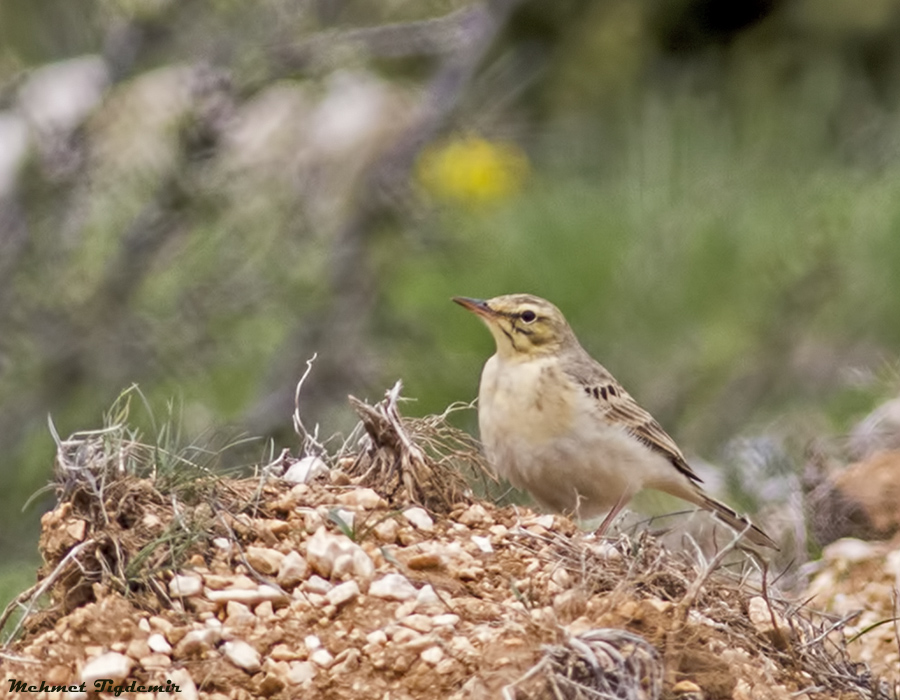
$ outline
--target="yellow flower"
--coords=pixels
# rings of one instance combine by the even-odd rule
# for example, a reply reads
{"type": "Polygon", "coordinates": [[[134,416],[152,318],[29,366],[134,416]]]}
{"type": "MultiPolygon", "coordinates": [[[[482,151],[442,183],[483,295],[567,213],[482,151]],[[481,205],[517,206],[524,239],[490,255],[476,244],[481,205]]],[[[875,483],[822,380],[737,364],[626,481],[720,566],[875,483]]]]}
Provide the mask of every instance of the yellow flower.
{"type": "Polygon", "coordinates": [[[468,136],[432,146],[423,153],[418,164],[418,178],[428,191],[440,198],[476,205],[508,197],[520,189],[529,169],[527,157],[517,145],[507,142],[494,142],[478,137],[468,136]]]}

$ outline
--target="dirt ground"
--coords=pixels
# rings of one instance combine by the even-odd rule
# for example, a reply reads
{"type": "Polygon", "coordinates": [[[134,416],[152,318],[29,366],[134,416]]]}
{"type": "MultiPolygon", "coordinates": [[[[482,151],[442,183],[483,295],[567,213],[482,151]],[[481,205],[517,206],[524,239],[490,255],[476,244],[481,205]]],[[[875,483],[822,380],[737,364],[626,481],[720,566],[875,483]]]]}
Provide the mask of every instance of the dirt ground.
{"type": "Polygon", "coordinates": [[[810,700],[897,697],[897,641],[895,624],[864,628],[895,615],[891,597],[898,575],[898,544],[833,543],[814,573],[809,605],[782,598],[755,558],[726,537],[716,550],[684,538],[685,548],[673,552],[647,533],[601,540],[564,517],[513,506],[497,507],[472,495],[458,482],[443,482],[446,465],[416,431],[399,434],[373,413],[362,452],[327,465],[310,457],[300,461],[282,455],[283,466],[307,470],[298,484],[271,470],[238,480],[209,476],[174,483],[141,445],[90,433],[61,445],[59,458],[60,505],[44,516],[41,549],[45,561],[36,586],[20,596],[0,625],[11,642],[0,651],[0,697],[277,700],[546,699],[810,700]],[[129,468],[129,460],[154,464],[150,471],[129,468]]]}

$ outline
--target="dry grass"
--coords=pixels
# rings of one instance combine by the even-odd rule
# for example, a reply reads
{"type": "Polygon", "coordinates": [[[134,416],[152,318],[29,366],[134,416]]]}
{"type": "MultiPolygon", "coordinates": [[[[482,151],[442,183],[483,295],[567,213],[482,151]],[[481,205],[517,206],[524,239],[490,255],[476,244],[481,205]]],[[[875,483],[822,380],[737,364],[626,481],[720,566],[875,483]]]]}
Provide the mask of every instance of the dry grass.
{"type": "Polygon", "coordinates": [[[451,426],[446,419],[454,411],[468,406],[452,405],[443,414],[419,419],[403,420],[398,409],[402,384],[398,381],[381,402],[373,407],[351,396],[350,403],[359,416],[366,433],[358,453],[346,469],[347,473],[362,485],[375,487],[393,502],[419,504],[437,514],[447,514],[458,504],[471,502],[473,495],[470,483],[474,478],[495,480],[481,456],[477,444],[470,435],[451,426]]]}

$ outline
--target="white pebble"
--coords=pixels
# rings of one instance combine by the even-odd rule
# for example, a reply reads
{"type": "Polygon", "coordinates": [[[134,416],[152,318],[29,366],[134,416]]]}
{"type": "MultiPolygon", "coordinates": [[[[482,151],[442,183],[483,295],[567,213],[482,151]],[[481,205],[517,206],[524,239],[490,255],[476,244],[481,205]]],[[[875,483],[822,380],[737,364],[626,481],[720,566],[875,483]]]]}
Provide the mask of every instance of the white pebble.
{"type": "Polygon", "coordinates": [[[417,592],[414,609],[425,608],[435,605],[440,605],[441,601],[430,584],[426,584],[417,592]]]}
{"type": "Polygon", "coordinates": [[[293,464],[282,477],[285,481],[295,484],[307,483],[322,475],[327,474],[329,470],[325,462],[318,457],[310,455],[293,464]]]}
{"type": "Polygon", "coordinates": [[[290,551],[283,559],[279,567],[276,579],[277,583],[284,587],[292,588],[307,577],[308,573],[308,565],[305,559],[296,551],[290,551]]]}
{"type": "Polygon", "coordinates": [[[334,663],[334,658],[331,653],[324,649],[320,648],[315,650],[310,656],[310,661],[326,669],[331,667],[334,663]]]}
{"type": "Polygon", "coordinates": [[[402,575],[397,573],[389,573],[382,578],[373,582],[369,589],[369,594],[375,597],[400,601],[410,600],[416,597],[418,592],[408,579],[402,575]]]}
{"type": "Polygon", "coordinates": [[[384,631],[379,629],[380,630],[375,630],[366,635],[366,640],[368,644],[375,645],[381,645],[387,643],[387,635],[384,631]]]}
{"type": "Polygon", "coordinates": [[[224,643],[222,649],[224,656],[236,666],[254,674],[261,666],[261,661],[260,656],[256,649],[247,643],[241,640],[228,641],[224,643]]]}
{"type": "Polygon", "coordinates": [[[472,542],[477,546],[479,550],[485,553],[490,553],[494,551],[489,538],[483,536],[473,535],[471,538],[472,542]]]}
{"type": "Polygon", "coordinates": [[[152,652],[168,654],[172,651],[172,648],[163,635],[158,633],[155,633],[148,636],[147,643],[152,652]]]}
{"type": "Polygon", "coordinates": [[[294,684],[300,685],[314,678],[316,674],[316,668],[311,662],[305,661],[291,663],[291,669],[288,675],[289,681],[294,684]]]}
{"type": "Polygon", "coordinates": [[[458,615],[450,613],[438,615],[433,618],[433,622],[435,626],[456,626],[460,619],[458,615]]]}
{"type": "Polygon", "coordinates": [[[303,590],[313,593],[324,595],[333,589],[333,584],[317,575],[313,575],[309,579],[303,586],[303,590]]]}
{"type": "Polygon", "coordinates": [[[314,570],[324,578],[338,577],[349,574],[358,579],[370,580],[374,577],[375,569],[374,564],[364,550],[344,535],[339,535],[328,532],[324,527],[320,527],[307,542],[307,560],[314,570]]]}
{"type": "Polygon", "coordinates": [[[213,545],[220,549],[226,551],[230,551],[232,547],[231,541],[226,538],[222,537],[217,537],[212,540],[213,545]]]}
{"type": "Polygon", "coordinates": [[[407,616],[400,620],[399,619],[400,624],[421,633],[427,633],[433,628],[434,624],[433,619],[427,615],[417,614],[413,614],[407,616]]]}
{"type": "Polygon", "coordinates": [[[437,646],[433,646],[423,650],[420,654],[420,658],[427,663],[431,665],[436,665],[444,658],[443,650],[437,646]]]}
{"type": "Polygon", "coordinates": [[[203,589],[203,581],[199,576],[193,575],[175,575],[169,583],[169,592],[172,597],[186,597],[198,595],[203,589]]]}
{"type": "Polygon", "coordinates": [[[360,593],[359,586],[355,580],[350,580],[335,587],[326,594],[326,598],[330,604],[338,607],[356,598],[360,593]]]}
{"type": "Polygon", "coordinates": [[[433,532],[434,528],[434,524],[433,520],[423,508],[419,507],[412,507],[407,509],[403,513],[404,517],[416,528],[424,532],[433,532]]]}
{"type": "Polygon", "coordinates": [[[115,652],[107,652],[96,657],[86,664],[81,674],[81,681],[89,685],[93,685],[94,681],[105,678],[117,680],[126,678],[133,666],[133,661],[126,655],[115,652]]]}
{"type": "Polygon", "coordinates": [[[379,494],[370,488],[357,488],[346,493],[339,495],[337,499],[341,504],[349,506],[355,506],[363,509],[370,510],[386,505],[384,501],[379,494]]]}

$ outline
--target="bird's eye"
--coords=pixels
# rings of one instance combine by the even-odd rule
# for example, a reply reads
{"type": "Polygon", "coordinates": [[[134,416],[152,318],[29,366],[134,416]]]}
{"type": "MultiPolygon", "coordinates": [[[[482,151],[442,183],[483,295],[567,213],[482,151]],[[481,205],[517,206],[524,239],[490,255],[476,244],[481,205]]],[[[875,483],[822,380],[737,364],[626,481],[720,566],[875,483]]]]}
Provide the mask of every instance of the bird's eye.
{"type": "Polygon", "coordinates": [[[536,314],[531,310],[526,310],[520,316],[522,320],[526,323],[532,323],[536,318],[536,314]]]}

